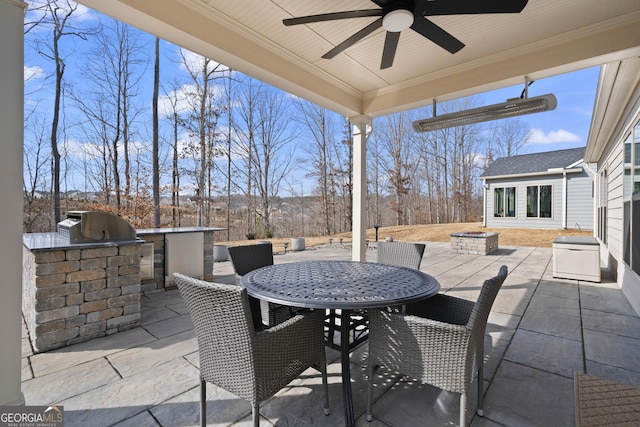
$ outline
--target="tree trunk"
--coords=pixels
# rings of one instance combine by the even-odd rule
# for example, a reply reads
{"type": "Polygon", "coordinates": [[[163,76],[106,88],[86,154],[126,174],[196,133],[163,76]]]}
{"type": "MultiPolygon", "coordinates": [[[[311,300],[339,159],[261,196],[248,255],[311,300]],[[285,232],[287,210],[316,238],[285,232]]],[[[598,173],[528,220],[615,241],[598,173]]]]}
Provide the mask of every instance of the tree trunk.
{"type": "Polygon", "coordinates": [[[153,176],[153,202],[154,220],[153,218],[154,227],[160,227],[160,197],[159,184],[160,180],[159,161],[159,132],[158,128],[159,124],[158,109],[159,85],[160,71],[159,48],[159,38],[156,36],[154,46],[154,81],[152,107],[153,111],[153,148],[152,146],[153,176]]]}

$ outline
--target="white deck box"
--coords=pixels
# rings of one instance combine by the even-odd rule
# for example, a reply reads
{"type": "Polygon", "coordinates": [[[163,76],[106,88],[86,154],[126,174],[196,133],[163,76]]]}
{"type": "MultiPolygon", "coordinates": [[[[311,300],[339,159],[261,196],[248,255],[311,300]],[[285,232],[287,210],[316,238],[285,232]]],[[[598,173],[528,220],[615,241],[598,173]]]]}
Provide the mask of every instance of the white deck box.
{"type": "Polygon", "coordinates": [[[559,278],[574,279],[595,282],[601,282],[600,257],[600,246],[596,239],[591,237],[567,236],[562,236],[555,239],[553,243],[553,277],[559,278]]]}

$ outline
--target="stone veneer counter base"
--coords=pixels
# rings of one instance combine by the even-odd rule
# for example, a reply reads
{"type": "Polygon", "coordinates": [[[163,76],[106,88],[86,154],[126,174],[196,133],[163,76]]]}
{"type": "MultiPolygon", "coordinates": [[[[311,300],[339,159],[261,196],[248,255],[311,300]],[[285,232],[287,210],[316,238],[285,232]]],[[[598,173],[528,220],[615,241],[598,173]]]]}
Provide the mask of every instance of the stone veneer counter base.
{"type": "Polygon", "coordinates": [[[140,240],[117,242],[106,242],[70,245],[54,233],[24,234],[23,265],[23,285],[22,311],[34,351],[40,352],[107,335],[139,326],[141,293],[140,274],[140,240]]]}

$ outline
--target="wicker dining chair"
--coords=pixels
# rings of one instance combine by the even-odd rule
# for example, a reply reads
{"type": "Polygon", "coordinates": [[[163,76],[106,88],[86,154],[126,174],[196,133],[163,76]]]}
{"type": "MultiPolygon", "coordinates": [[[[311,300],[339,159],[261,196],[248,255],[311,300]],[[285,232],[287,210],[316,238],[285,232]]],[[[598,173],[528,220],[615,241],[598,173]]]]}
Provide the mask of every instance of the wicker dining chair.
{"type": "Polygon", "coordinates": [[[206,426],[206,383],[210,382],[252,403],[253,426],[259,426],[259,404],[272,396],[307,369],[313,367],[322,373],[325,415],[329,414],[327,375],[323,331],[324,311],[307,311],[271,328],[255,332],[246,288],[239,286],[206,282],[174,272],[174,279],[192,318],[199,348],[200,368],[200,410],[201,426],[206,426]]]}
{"type": "MultiPolygon", "coordinates": [[[[377,262],[383,264],[410,268],[419,269],[426,245],[421,243],[403,242],[377,242],[377,262]]],[[[368,339],[368,318],[366,310],[353,310],[350,316],[349,331],[349,346],[351,350],[368,339]]],[[[334,341],[335,334],[341,329],[337,322],[339,317],[335,310],[329,310],[326,317],[327,343],[330,347],[339,350],[340,346],[334,341]]]]}
{"type": "Polygon", "coordinates": [[[420,302],[407,305],[405,314],[383,309],[369,311],[369,382],[367,412],[367,420],[372,420],[372,394],[374,368],[383,365],[393,371],[397,371],[419,381],[451,392],[460,393],[460,427],[466,427],[466,401],[476,371],[478,380],[478,399],[477,412],[479,416],[483,416],[483,366],[485,329],[489,313],[498,292],[508,273],[507,266],[502,266],[496,276],[485,281],[476,302],[441,294],[432,297],[420,302]]]}
{"type": "Polygon", "coordinates": [[[383,264],[419,269],[425,249],[426,245],[421,243],[405,242],[377,242],[377,262],[383,264]]]}
{"type": "MultiPolygon", "coordinates": [[[[269,266],[274,264],[273,248],[271,242],[229,247],[228,249],[234,269],[238,278],[258,268],[269,266]]],[[[291,307],[263,301],[249,296],[256,329],[266,326],[270,327],[287,320],[295,315],[295,310],[291,307]]]]}

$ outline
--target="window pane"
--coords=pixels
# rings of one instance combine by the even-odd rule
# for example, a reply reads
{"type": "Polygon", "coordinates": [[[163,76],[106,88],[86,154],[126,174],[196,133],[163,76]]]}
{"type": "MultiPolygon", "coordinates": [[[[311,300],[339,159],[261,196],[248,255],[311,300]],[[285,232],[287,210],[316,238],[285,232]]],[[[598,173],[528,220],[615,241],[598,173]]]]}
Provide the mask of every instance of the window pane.
{"type": "Polygon", "coordinates": [[[606,169],[600,173],[599,180],[600,184],[599,191],[598,228],[598,236],[606,246],[607,242],[607,214],[608,192],[608,177],[606,169]]]}
{"type": "Polygon", "coordinates": [[[623,193],[624,198],[632,196],[633,187],[632,160],[633,138],[633,134],[630,134],[626,139],[624,143],[624,170],[623,193]]]}
{"type": "Polygon", "coordinates": [[[632,203],[632,223],[631,250],[631,266],[634,272],[640,275],[640,200],[634,200],[632,203]]]}
{"type": "Polygon", "coordinates": [[[515,187],[510,187],[505,189],[505,199],[506,210],[505,217],[516,217],[516,200],[515,187]]]}
{"type": "Polygon", "coordinates": [[[607,206],[608,196],[608,179],[606,170],[600,174],[600,206],[607,206]]]}
{"type": "Polygon", "coordinates": [[[538,217],[538,186],[528,186],[527,189],[527,217],[538,217]]]}
{"type": "Polygon", "coordinates": [[[631,247],[630,243],[631,221],[630,215],[631,215],[631,201],[627,201],[623,203],[623,260],[627,265],[631,266],[631,247]]]}
{"type": "Polygon", "coordinates": [[[494,217],[503,217],[504,215],[504,188],[496,188],[494,191],[494,217]]]}
{"type": "Polygon", "coordinates": [[[552,185],[545,185],[540,187],[540,217],[545,218],[552,218],[552,185]]]}
{"type": "Polygon", "coordinates": [[[640,194],[640,123],[637,123],[634,129],[634,145],[633,143],[634,149],[633,148],[634,153],[633,156],[634,160],[633,164],[634,168],[633,189],[633,195],[640,194]]]}

